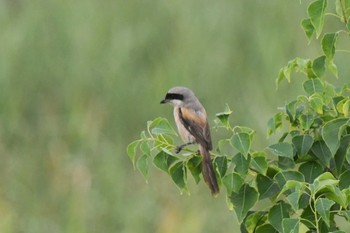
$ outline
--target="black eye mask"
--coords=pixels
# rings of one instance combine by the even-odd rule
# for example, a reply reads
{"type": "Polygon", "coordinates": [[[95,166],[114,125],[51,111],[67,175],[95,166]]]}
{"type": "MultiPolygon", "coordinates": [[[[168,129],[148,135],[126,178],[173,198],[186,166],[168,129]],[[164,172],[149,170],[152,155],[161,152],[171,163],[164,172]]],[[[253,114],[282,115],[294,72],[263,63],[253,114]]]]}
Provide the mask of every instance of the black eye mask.
{"type": "Polygon", "coordinates": [[[181,94],[169,93],[168,92],[165,98],[165,99],[170,100],[175,100],[173,99],[179,100],[183,100],[184,98],[185,97],[181,94]]]}

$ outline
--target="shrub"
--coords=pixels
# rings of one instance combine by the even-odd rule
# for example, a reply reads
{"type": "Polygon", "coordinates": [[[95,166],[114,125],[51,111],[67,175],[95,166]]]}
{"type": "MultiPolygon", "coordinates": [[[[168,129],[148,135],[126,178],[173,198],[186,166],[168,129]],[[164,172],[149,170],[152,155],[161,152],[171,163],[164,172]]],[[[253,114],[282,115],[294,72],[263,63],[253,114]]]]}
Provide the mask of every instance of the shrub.
{"type": "MultiPolygon", "coordinates": [[[[302,27],[309,41],[312,37],[321,38],[322,55],[314,59],[295,58],[280,70],[276,83],[277,87],[283,79],[291,82],[293,71],[304,73],[306,80],[302,83],[304,93],[288,103],[268,121],[268,135],[278,132],[282,135],[278,141],[257,152],[250,147],[254,138],[254,130],[246,127],[238,126],[232,127],[229,120],[231,110],[227,105],[224,112],[216,114],[215,129],[227,131],[229,136],[220,140],[212,154],[212,158],[220,185],[226,188],[228,207],[235,211],[238,220],[241,224],[241,231],[250,233],[297,232],[302,229],[308,232],[342,232],[334,216],[340,216],[350,222],[350,212],[349,208],[350,194],[350,86],[346,85],[336,88],[325,79],[331,75],[338,77],[337,67],[334,62],[338,37],[344,36],[347,40],[350,33],[350,0],[336,0],[334,12],[327,12],[328,0],[315,0],[307,8],[308,18],[301,21],[302,27]],[[338,18],[343,28],[335,32],[323,32],[324,20],[327,15],[338,18]],[[270,206],[263,209],[254,208],[262,199],[269,199],[270,206]]],[[[188,174],[191,174],[197,184],[201,179],[201,157],[194,151],[185,148],[183,154],[177,155],[173,152],[175,148],[174,139],[177,135],[167,119],[161,117],[147,123],[147,130],[142,132],[140,138],[128,145],[127,152],[134,165],[147,180],[150,162],[170,176],[181,192],[188,192],[187,183],[188,174]]]]}

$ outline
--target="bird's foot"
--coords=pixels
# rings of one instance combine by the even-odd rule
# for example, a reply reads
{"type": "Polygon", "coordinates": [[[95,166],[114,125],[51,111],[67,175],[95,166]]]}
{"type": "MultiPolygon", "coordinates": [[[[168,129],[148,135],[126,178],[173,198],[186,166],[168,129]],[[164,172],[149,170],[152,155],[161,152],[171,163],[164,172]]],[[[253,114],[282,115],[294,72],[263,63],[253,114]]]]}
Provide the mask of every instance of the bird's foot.
{"type": "Polygon", "coordinates": [[[182,146],[177,146],[175,150],[176,155],[177,154],[180,153],[183,148],[182,146]]]}
{"type": "Polygon", "coordinates": [[[181,152],[183,148],[187,146],[188,145],[194,144],[191,142],[187,143],[186,143],[176,147],[175,152],[177,154],[181,152]]]}

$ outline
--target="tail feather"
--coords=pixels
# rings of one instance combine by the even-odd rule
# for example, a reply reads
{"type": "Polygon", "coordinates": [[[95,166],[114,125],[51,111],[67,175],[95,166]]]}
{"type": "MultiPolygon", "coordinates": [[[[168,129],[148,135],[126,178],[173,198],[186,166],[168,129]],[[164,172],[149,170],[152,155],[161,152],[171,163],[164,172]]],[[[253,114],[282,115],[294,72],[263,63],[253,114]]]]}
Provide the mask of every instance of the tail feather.
{"type": "Polygon", "coordinates": [[[204,180],[210,188],[212,195],[217,196],[218,192],[219,194],[219,189],[217,180],[215,172],[210,156],[209,151],[202,146],[200,144],[199,149],[202,156],[203,156],[202,161],[202,172],[204,180]]]}

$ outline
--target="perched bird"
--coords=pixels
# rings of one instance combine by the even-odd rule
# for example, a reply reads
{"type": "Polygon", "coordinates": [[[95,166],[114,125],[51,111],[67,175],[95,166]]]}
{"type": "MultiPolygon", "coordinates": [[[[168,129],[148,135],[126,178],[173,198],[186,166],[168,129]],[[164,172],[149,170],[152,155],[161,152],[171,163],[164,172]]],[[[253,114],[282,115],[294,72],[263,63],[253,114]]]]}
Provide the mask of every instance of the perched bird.
{"type": "Polygon", "coordinates": [[[212,144],[209,125],[207,119],[207,115],[205,109],[191,90],[185,87],[172,87],[167,93],[164,99],[160,102],[161,104],[168,103],[172,104],[174,107],[174,116],[176,125],[180,136],[185,144],[178,146],[175,153],[179,153],[185,146],[192,144],[199,144],[199,151],[202,157],[202,172],[204,180],[208,185],[211,191],[212,195],[216,196],[219,192],[219,189],[215,172],[210,156],[210,150],[212,150],[212,144]]]}

